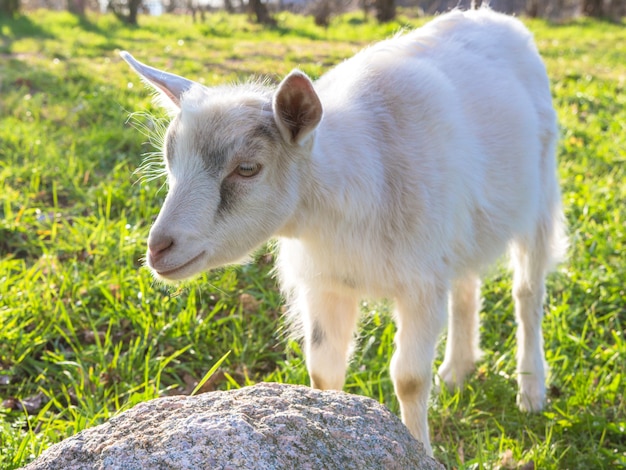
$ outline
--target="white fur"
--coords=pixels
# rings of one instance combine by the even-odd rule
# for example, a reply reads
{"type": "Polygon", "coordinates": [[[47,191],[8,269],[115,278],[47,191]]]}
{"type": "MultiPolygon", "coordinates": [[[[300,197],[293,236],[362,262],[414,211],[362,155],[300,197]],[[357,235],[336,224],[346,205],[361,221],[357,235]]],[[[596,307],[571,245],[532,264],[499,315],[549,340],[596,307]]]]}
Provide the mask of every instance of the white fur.
{"type": "MultiPolygon", "coordinates": [[[[313,85],[303,73],[294,71],[275,89],[254,85],[208,89],[192,82],[181,91],[180,77],[172,76],[175,92],[165,93],[179,111],[168,132],[175,134],[168,159],[170,192],[149,237],[148,263],[160,278],[175,280],[239,259],[274,235],[280,240],[277,270],[294,322],[300,323],[313,387],[342,389],[361,297],[384,297],[395,300],[396,351],[391,361],[391,372],[405,424],[431,453],[426,411],[436,342],[449,312],[448,343],[439,375],[450,386],[460,385],[479,357],[478,322],[480,275],[487,266],[509,248],[515,273],[513,289],[519,326],[518,341],[519,406],[525,410],[540,410],[546,397],[541,326],[545,274],[566,249],[555,160],[557,129],[546,72],[529,33],[519,21],[485,9],[444,14],[422,28],[374,45],[334,68],[313,85]],[[236,172],[240,163],[262,166],[258,175],[248,178],[236,172]]],[[[168,80],[141,69],[142,76],[163,92],[168,80]]]]}

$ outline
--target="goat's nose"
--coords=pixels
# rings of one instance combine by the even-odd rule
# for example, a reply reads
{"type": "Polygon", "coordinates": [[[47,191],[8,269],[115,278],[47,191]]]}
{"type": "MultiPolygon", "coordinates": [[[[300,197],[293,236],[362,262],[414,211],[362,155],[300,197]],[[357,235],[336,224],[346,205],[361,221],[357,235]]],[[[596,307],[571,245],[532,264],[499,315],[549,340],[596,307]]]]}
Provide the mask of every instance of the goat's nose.
{"type": "Polygon", "coordinates": [[[159,236],[157,237],[149,237],[148,244],[148,254],[151,262],[156,262],[166,254],[171,248],[174,244],[173,238],[168,236],[159,236]]]}

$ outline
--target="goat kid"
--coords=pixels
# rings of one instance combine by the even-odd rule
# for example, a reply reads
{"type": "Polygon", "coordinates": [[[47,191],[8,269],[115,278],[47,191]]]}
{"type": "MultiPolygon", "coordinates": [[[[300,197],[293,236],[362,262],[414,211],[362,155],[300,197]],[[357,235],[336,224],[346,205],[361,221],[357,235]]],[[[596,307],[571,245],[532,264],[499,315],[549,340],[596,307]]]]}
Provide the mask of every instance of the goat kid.
{"type": "Polygon", "coordinates": [[[429,441],[427,407],[436,342],[448,315],[448,340],[439,375],[450,388],[461,385],[479,357],[480,276],[484,268],[509,248],[514,270],[513,290],[518,328],[518,405],[523,410],[541,410],[545,400],[545,378],[541,326],[546,273],[566,248],[555,159],[557,128],[546,71],[530,34],[518,20],[486,9],[445,13],[423,27],[369,47],[313,82],[301,71],[291,71],[276,88],[253,83],[211,88],[137,62],[127,51],[120,54],[159,94],[173,115],[163,143],[169,190],[148,238],[147,263],[159,279],[177,281],[218,266],[237,262],[272,237],[279,237],[277,270],[294,322],[301,326],[312,387],[342,390],[362,296],[394,299],[397,330],[391,373],[405,426],[432,452],[429,441]]]}

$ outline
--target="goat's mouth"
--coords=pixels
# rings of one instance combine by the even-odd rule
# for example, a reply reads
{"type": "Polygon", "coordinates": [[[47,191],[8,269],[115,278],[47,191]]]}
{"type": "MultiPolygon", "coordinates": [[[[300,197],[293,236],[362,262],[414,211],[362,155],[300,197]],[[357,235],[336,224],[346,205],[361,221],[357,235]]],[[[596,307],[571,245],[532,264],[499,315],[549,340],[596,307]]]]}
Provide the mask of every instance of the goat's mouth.
{"type": "Polygon", "coordinates": [[[205,256],[205,251],[202,251],[197,255],[189,260],[173,268],[169,267],[162,270],[157,268],[153,268],[154,272],[160,277],[173,280],[183,279],[191,276],[197,272],[197,270],[189,270],[189,268],[195,264],[205,256]]]}

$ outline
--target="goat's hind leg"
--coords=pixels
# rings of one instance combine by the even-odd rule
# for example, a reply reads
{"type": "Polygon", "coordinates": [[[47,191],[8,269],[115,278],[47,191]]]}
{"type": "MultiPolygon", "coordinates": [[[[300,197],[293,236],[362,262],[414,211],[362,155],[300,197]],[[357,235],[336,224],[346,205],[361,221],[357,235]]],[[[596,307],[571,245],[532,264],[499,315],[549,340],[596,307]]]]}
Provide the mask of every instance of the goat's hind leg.
{"type": "Polygon", "coordinates": [[[352,295],[324,290],[310,289],[305,294],[300,309],[303,317],[305,340],[305,357],[311,381],[311,386],[320,389],[342,390],[344,384],[346,368],[349,357],[358,315],[358,299],[352,295]]]}
{"type": "Polygon", "coordinates": [[[473,369],[481,354],[479,347],[479,314],[481,302],[480,297],[480,280],[478,276],[473,274],[469,274],[464,277],[455,281],[452,285],[449,300],[448,332],[444,360],[438,371],[438,375],[449,388],[460,387],[466,377],[473,369]]]}
{"type": "Polygon", "coordinates": [[[541,226],[533,237],[521,237],[515,240],[511,248],[511,258],[514,269],[513,290],[517,323],[517,379],[519,388],[517,402],[520,409],[524,411],[538,411],[543,408],[545,399],[545,366],[542,331],[543,305],[545,294],[545,278],[551,264],[550,240],[545,231],[541,226]]]}

